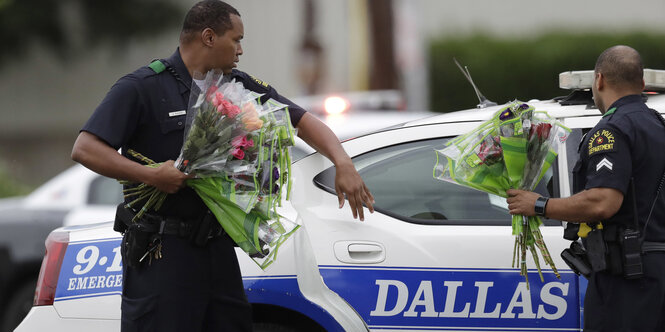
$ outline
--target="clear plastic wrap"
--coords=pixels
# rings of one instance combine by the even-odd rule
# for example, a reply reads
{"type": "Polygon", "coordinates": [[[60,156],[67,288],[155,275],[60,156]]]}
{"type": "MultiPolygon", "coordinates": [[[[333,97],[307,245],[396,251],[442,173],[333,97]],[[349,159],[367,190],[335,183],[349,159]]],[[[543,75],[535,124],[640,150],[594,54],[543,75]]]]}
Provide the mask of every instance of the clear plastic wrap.
{"type": "MultiPolygon", "coordinates": [[[[503,107],[488,120],[467,134],[461,135],[448,142],[446,147],[436,151],[437,162],[434,168],[434,177],[441,180],[452,182],[507,198],[506,190],[513,188],[532,191],[545,178],[547,182],[551,173],[550,168],[556,157],[559,146],[565,142],[569,134],[570,130],[544,112],[537,111],[531,106],[517,100],[503,107]]],[[[519,257],[521,272],[528,280],[526,262],[526,250],[531,251],[539,272],[541,272],[536,250],[538,247],[545,262],[552,268],[554,273],[558,276],[556,268],[542,237],[539,226],[543,223],[539,217],[512,216],[513,233],[516,237],[513,263],[514,267],[519,257]]]]}
{"type": "MultiPolygon", "coordinates": [[[[201,82],[193,84],[187,116],[183,147],[174,165],[184,173],[194,174],[195,178],[187,180],[187,185],[193,188],[216,217],[226,232],[262,269],[274,262],[279,247],[299,226],[294,222],[279,215],[276,210],[281,203],[283,193],[288,194],[290,187],[290,164],[289,147],[295,143],[295,131],[291,124],[287,106],[271,99],[260,103],[261,95],[247,89],[239,82],[226,82],[221,72],[209,71],[201,82]]],[[[150,209],[158,210],[167,195],[145,185],[140,185],[125,194],[141,198],[129,204],[145,201],[137,218],[150,209]]],[[[131,152],[154,168],[155,163],[136,152],[131,152]]]]}

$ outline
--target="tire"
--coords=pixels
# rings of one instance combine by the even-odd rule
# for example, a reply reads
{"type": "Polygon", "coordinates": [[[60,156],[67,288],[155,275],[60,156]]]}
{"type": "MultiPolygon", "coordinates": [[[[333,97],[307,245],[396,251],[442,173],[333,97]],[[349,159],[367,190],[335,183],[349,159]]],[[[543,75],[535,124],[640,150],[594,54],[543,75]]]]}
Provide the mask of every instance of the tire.
{"type": "Polygon", "coordinates": [[[254,332],[301,332],[291,327],[275,323],[253,323],[253,328],[254,332]]]}
{"type": "Polygon", "coordinates": [[[0,330],[2,332],[12,332],[21,322],[32,308],[35,292],[36,284],[36,280],[33,279],[19,286],[18,290],[13,295],[11,299],[8,303],[5,311],[2,316],[2,326],[0,330]]]}

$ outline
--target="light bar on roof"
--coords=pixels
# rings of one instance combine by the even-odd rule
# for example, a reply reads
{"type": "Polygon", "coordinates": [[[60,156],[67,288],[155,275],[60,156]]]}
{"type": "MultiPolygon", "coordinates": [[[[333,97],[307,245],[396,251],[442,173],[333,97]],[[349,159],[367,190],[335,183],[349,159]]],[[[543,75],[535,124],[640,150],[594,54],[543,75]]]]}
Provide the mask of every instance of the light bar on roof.
{"type": "Polygon", "coordinates": [[[588,70],[586,71],[573,71],[563,72],[559,74],[559,87],[562,89],[590,89],[593,83],[594,77],[594,70],[588,70]]]}
{"type": "Polygon", "coordinates": [[[334,114],[340,114],[345,112],[349,107],[349,102],[345,99],[341,97],[337,96],[327,97],[324,101],[324,108],[327,114],[333,115],[334,114]]]}
{"type": "Polygon", "coordinates": [[[645,90],[652,91],[665,91],[665,70],[660,70],[644,69],[645,90]]]}
{"type": "MultiPolygon", "coordinates": [[[[593,83],[594,77],[594,70],[589,70],[587,71],[575,71],[563,72],[559,74],[559,84],[560,88],[565,89],[577,90],[578,89],[590,89],[593,83]]],[[[645,90],[650,91],[665,91],[665,70],[644,69],[645,90]]]]}

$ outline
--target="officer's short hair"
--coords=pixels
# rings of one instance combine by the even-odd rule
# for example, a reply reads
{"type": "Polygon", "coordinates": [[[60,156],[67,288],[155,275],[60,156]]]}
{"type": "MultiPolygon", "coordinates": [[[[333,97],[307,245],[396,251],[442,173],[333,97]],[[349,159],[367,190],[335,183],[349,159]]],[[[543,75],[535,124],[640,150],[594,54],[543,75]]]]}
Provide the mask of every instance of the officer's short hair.
{"type": "Polygon", "coordinates": [[[624,88],[634,88],[641,89],[643,80],[643,64],[640,54],[633,48],[623,45],[619,45],[607,49],[600,55],[596,63],[595,70],[596,73],[602,73],[605,79],[611,85],[624,88]]]}
{"type": "Polygon", "coordinates": [[[231,14],[240,16],[240,13],[232,6],[222,1],[216,0],[205,0],[197,3],[189,10],[185,17],[181,33],[181,41],[188,41],[194,33],[199,32],[207,28],[211,28],[215,33],[219,35],[223,34],[232,27],[231,14]]]}

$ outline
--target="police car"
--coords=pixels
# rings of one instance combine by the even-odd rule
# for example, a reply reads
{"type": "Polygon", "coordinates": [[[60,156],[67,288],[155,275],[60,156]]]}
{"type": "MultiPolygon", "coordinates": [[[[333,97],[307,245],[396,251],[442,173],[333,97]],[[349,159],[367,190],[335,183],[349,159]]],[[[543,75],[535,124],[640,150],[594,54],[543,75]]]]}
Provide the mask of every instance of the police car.
{"type": "MultiPolygon", "coordinates": [[[[557,255],[570,244],[562,238],[562,222],[547,219],[541,231],[562,277],[558,279],[546,268],[542,283],[534,269],[529,271],[529,288],[517,269],[511,267],[513,246],[509,214],[504,199],[433,179],[434,149],[440,148],[451,138],[469,131],[502,107],[490,106],[431,117],[348,140],[342,144],[376,199],[375,214],[366,214],[364,222],[354,220],[347,209],[338,209],[334,188],[334,168],[326,158],[317,153],[306,156],[292,165],[294,183],[291,203],[282,211],[303,226],[280,250],[276,263],[263,271],[242,252],[238,252],[246,293],[253,306],[256,331],[580,331],[586,281],[573,273],[557,255]]],[[[119,327],[122,266],[119,249],[121,237],[111,229],[111,223],[60,228],[49,235],[33,308],[16,331],[117,331],[119,327]]],[[[560,85],[574,90],[569,96],[545,101],[531,100],[530,104],[558,119],[572,130],[569,143],[560,149],[551,181],[539,189],[552,197],[571,195],[570,171],[576,160],[577,141],[602,117],[594,107],[588,90],[594,72],[570,72],[561,74],[560,85]]],[[[644,72],[649,92],[644,93],[648,106],[665,114],[665,72],[649,71],[644,72]]]]}
{"type": "MultiPolygon", "coordinates": [[[[35,287],[44,254],[44,239],[57,227],[90,224],[113,220],[117,204],[122,201],[121,186],[116,180],[101,176],[80,165],[75,165],[54,177],[26,196],[0,199],[0,332],[13,331],[31,309],[33,302],[35,287]]],[[[320,99],[322,113],[316,113],[342,140],[359,135],[381,128],[432,115],[434,113],[398,111],[392,108],[378,110],[354,102],[369,99],[385,100],[383,93],[379,96],[367,93],[360,98],[345,94],[339,94],[320,99]]],[[[293,160],[299,159],[315,151],[298,138],[296,145],[291,151],[293,160]]],[[[376,104],[380,106],[391,106],[386,104],[376,104]]]]}
{"type": "Polygon", "coordinates": [[[51,231],[64,225],[105,221],[114,213],[113,205],[122,199],[121,187],[117,181],[97,175],[78,165],[63,172],[38,188],[27,196],[0,199],[0,332],[12,331],[21,321],[32,306],[36,282],[44,253],[44,240],[51,231]]]}

